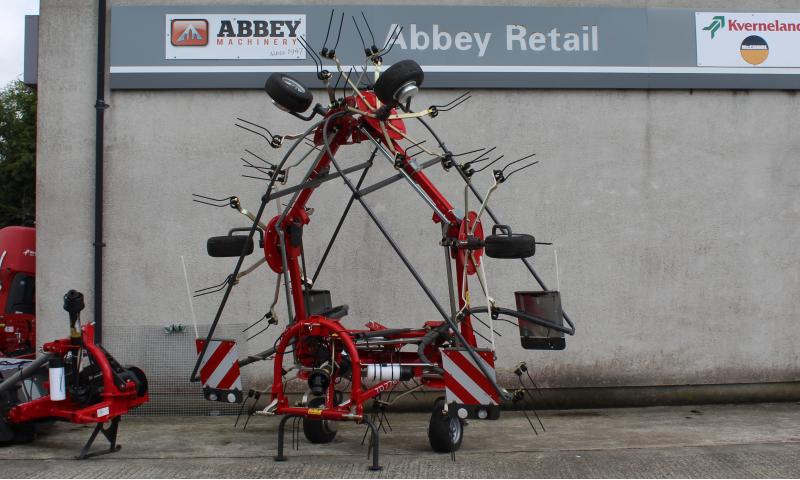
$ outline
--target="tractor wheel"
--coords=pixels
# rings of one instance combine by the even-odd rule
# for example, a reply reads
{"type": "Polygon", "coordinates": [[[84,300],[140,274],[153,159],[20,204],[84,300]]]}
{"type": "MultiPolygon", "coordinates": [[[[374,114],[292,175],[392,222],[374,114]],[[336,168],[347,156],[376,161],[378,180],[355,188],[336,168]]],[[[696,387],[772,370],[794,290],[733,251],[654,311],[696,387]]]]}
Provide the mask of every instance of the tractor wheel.
{"type": "Polygon", "coordinates": [[[457,451],[462,444],[465,422],[456,416],[444,415],[443,407],[437,406],[434,410],[428,425],[428,436],[430,444],[433,450],[440,453],[448,453],[457,451]]]}
{"type": "Polygon", "coordinates": [[[245,255],[249,255],[253,253],[254,249],[254,243],[252,239],[246,236],[239,235],[235,236],[228,236],[212,237],[207,240],[207,252],[212,257],[239,257],[246,247],[245,255]]]}
{"type": "Polygon", "coordinates": [[[535,239],[532,235],[524,234],[498,234],[496,235],[490,235],[485,238],[485,253],[489,258],[508,259],[521,259],[530,257],[534,255],[536,248],[535,239]]]}
{"type": "Polygon", "coordinates": [[[414,61],[409,59],[401,61],[393,65],[380,75],[374,86],[374,91],[379,100],[386,105],[393,106],[397,105],[397,101],[395,95],[401,88],[411,82],[415,82],[417,87],[420,87],[424,79],[424,73],[420,66],[414,61]]]}
{"type": "Polygon", "coordinates": [[[279,106],[288,111],[300,113],[305,112],[311,105],[313,101],[313,96],[309,90],[301,83],[290,76],[280,73],[273,73],[266,82],[265,89],[270,98],[279,106]]]}
{"type": "MultiPolygon", "coordinates": [[[[338,428],[338,422],[327,420],[312,420],[304,417],[303,422],[303,430],[306,437],[311,443],[321,444],[330,443],[336,435],[338,428]]],[[[324,406],[324,397],[317,397],[308,402],[308,408],[315,408],[324,406]]]]}

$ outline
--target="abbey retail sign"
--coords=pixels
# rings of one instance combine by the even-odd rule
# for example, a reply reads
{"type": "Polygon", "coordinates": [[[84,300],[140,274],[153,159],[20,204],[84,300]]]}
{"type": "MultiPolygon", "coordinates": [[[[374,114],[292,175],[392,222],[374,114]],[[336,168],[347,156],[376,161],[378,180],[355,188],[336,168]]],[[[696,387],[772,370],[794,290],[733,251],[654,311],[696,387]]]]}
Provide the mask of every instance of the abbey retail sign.
{"type": "MultiPolygon", "coordinates": [[[[566,7],[345,5],[318,5],[176,6],[112,6],[111,37],[111,89],[262,88],[273,71],[290,74],[312,88],[320,88],[314,59],[302,46],[306,41],[317,51],[334,48],[344,71],[376,68],[364,58],[364,47],[395,45],[383,59],[383,68],[410,57],[424,68],[426,88],[651,88],[800,89],[800,11],[707,11],[694,9],[566,7]]],[[[336,73],[335,63],[323,59],[324,68],[336,73]]]]}
{"type": "Polygon", "coordinates": [[[785,67],[796,68],[800,67],[800,13],[749,13],[700,12],[696,13],[697,65],[705,67],[739,67],[778,68],[785,67]]]}

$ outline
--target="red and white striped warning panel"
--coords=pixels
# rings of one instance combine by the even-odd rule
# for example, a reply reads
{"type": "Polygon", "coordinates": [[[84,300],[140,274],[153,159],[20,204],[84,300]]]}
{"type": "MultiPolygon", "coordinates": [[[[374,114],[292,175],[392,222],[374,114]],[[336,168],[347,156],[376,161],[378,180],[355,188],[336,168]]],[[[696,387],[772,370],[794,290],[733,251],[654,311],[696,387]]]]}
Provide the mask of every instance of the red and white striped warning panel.
{"type": "MultiPolygon", "coordinates": [[[[238,351],[237,346],[235,341],[225,340],[211,340],[200,366],[200,376],[204,387],[222,390],[242,390],[242,384],[239,366],[238,351]]],[[[202,350],[205,340],[197,339],[196,342],[198,356],[202,350]]]]}
{"type": "MultiPolygon", "coordinates": [[[[444,349],[443,363],[446,394],[446,402],[471,405],[498,405],[498,395],[490,382],[483,374],[475,362],[465,349],[444,349]]],[[[494,359],[491,350],[475,349],[484,367],[489,373],[492,379],[495,380],[494,359]]]]}

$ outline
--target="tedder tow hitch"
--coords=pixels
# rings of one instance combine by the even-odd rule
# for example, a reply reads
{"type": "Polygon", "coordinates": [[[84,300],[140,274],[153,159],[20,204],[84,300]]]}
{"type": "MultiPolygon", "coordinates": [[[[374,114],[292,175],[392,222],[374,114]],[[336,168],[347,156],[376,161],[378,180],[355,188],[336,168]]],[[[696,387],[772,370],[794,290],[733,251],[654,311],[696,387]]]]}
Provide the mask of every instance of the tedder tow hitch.
{"type": "Polygon", "coordinates": [[[565,348],[564,334],[573,335],[576,329],[561,308],[560,293],[548,289],[528,261],[540,244],[532,235],[513,233],[488,206],[490,195],[516,173],[535,164],[528,155],[492,171],[487,195],[482,195],[472,181],[481,172],[502,159],[502,155],[478,170],[472,167],[491,158],[486,148],[453,154],[422,117],[436,117],[470,99],[466,93],[447,105],[434,105],[416,113],[410,106],[424,80],[424,72],[414,60],[398,61],[381,73],[382,61],[400,35],[396,28],[382,48],[364,43],[366,58],[353,80],[343,69],[335,52],[341,32],[341,22],[335,46],[329,49],[326,44],[317,54],[304,37],[297,37],[317,66],[317,76],[327,89],[329,106],[316,105],[306,117],[314,99],[309,89],[287,74],[275,73],[266,82],[265,90],[278,108],[306,121],[322,117],[302,134],[279,136],[245,119],[239,127],[263,137],[271,148],[283,148],[285,139],[293,141],[280,162],[272,163],[246,149],[253,158],[244,161],[267,185],[257,212],[245,210],[236,196],[214,195],[219,198],[195,195],[195,201],[218,207],[230,206],[253,221],[247,233],[209,238],[207,248],[210,256],[238,258],[236,266],[221,284],[197,291],[195,296],[225,291],[206,339],[198,341],[198,358],[189,380],[202,383],[205,399],[221,402],[240,403],[269,392],[270,404],[255,415],[281,415],[277,461],[284,461],[284,428],[289,418],[302,418],[304,434],[311,443],[329,443],[336,436],[338,422],[351,421],[367,425],[372,434],[372,469],[380,470],[378,429],[363,408],[368,401],[381,413],[390,402],[381,398],[399,384],[416,383],[401,395],[425,387],[446,391],[435,403],[428,427],[428,439],[434,451],[454,454],[461,444],[467,419],[494,420],[500,417],[500,400],[531,405],[518,391],[510,392],[496,382],[495,361],[501,354],[494,339],[499,322],[510,322],[518,329],[523,349],[560,350],[565,348]],[[390,328],[372,320],[361,330],[342,325],[350,307],[334,305],[330,291],[314,288],[317,278],[353,203],[360,204],[439,314],[436,319],[425,319],[418,328],[390,328]],[[366,195],[401,180],[430,208],[436,231],[428,244],[443,247],[445,274],[440,290],[448,291],[448,303],[440,302],[367,202],[366,195]],[[251,337],[280,322],[275,308],[284,290],[288,319],[272,348],[229,365],[222,359],[235,357],[235,342],[214,339],[214,333],[233,288],[246,275],[265,263],[277,276],[275,296],[266,313],[248,329],[262,322],[251,337]],[[350,198],[312,277],[308,269],[304,229],[314,211],[307,203],[317,186],[335,179],[347,188],[350,198]],[[484,267],[487,258],[520,260],[542,290],[515,292],[516,308],[501,308],[490,294],[490,283],[484,267]],[[455,170],[464,182],[464,210],[451,204],[423,171],[437,163],[446,171],[455,170]],[[271,388],[242,395],[239,368],[264,360],[274,361],[271,388]],[[363,163],[342,165],[336,155],[343,146],[367,143],[373,154],[363,163]],[[409,134],[405,121],[419,121],[439,147],[430,149],[409,134]],[[309,386],[302,400],[290,405],[285,388],[287,381],[297,378],[309,386]],[[376,163],[388,168],[392,175],[365,187],[363,182],[376,163]],[[339,97],[330,72],[322,68],[323,60],[333,62],[345,87],[339,97]],[[245,257],[255,252],[255,232],[259,232],[257,263],[243,269],[245,257]],[[296,184],[283,187],[304,160],[308,165],[296,184]],[[264,215],[269,202],[277,206],[277,214],[268,221],[264,215]],[[492,235],[484,235],[484,215],[492,220],[492,235]],[[457,156],[479,153],[477,158],[458,164],[457,156]],[[477,199],[476,212],[469,209],[469,198],[477,199]],[[477,278],[477,288],[470,289],[469,277],[477,278]]]}
{"type": "Polygon", "coordinates": [[[0,442],[20,442],[35,440],[35,428],[36,424],[60,421],[81,424],[97,424],[87,443],[76,458],[81,459],[120,451],[121,446],[116,443],[118,428],[121,417],[135,407],[149,401],[147,378],[142,370],[134,366],[122,365],[100,345],[94,342],[94,323],[81,326],[80,313],[85,307],[83,294],[71,289],[64,297],[64,309],[68,312],[70,321],[70,337],[44,344],[38,358],[0,384],[0,442]],[[21,402],[20,393],[24,380],[48,370],[49,380],[44,386],[50,394],[33,399],[28,396],[21,402]],[[89,450],[99,433],[103,434],[110,444],[108,449],[89,453],[89,450]],[[109,427],[102,426],[107,422],[111,422],[109,427]]]}

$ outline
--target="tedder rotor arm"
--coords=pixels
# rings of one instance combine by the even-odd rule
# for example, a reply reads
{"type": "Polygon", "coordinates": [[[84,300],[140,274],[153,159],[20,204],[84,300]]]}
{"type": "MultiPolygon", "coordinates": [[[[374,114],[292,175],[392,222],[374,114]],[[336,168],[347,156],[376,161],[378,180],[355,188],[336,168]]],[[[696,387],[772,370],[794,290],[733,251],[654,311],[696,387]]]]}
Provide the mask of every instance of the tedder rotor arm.
{"type": "MultiPolygon", "coordinates": [[[[197,375],[202,360],[205,356],[207,349],[211,342],[214,332],[223,312],[233,287],[233,282],[229,282],[225,291],[224,295],[202,348],[198,356],[194,367],[190,377],[190,382],[198,382],[202,380],[197,375]]],[[[248,237],[251,242],[260,222],[269,199],[269,194],[273,189],[278,175],[274,175],[270,180],[258,211],[253,221],[248,237]]],[[[306,136],[322,124],[327,120],[321,120],[310,127],[301,138],[295,141],[285,155],[278,166],[277,170],[281,170],[288,159],[302,140],[306,136]]],[[[232,274],[232,279],[237,277],[244,261],[246,249],[246,243],[232,274]]],[[[329,119],[337,115],[333,114],[329,119]]]]}
{"type": "MultiPolygon", "coordinates": [[[[347,176],[342,175],[345,183],[355,196],[366,212],[379,229],[404,264],[423,290],[426,295],[458,338],[483,375],[491,384],[501,398],[509,401],[514,397],[498,385],[487,370],[482,361],[471,346],[466,341],[458,329],[454,321],[446,312],[410,262],[400,248],[352,183],[347,176]]],[[[328,124],[336,115],[326,118],[323,130],[323,140],[332,165],[342,174],[342,170],[338,164],[333,153],[328,136],[328,124]]],[[[449,215],[453,215],[452,211],[448,211],[449,215]]]]}
{"type": "MultiPolygon", "coordinates": [[[[453,161],[453,165],[479,201],[483,203],[483,198],[476,188],[471,182],[463,170],[453,161]]],[[[523,257],[522,262],[533,276],[543,290],[548,290],[543,281],[535,271],[528,260],[523,257]]],[[[442,149],[446,152],[448,151],[444,143],[423,118],[417,118],[421,122],[437,141],[442,149]]],[[[562,311],[562,315],[572,329],[570,335],[574,335],[575,331],[575,326],[565,311],[562,311]]],[[[500,224],[500,221],[488,206],[486,206],[486,211],[496,224],[500,224]]]]}

